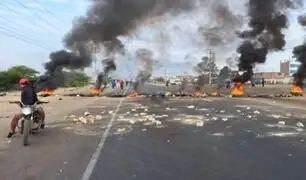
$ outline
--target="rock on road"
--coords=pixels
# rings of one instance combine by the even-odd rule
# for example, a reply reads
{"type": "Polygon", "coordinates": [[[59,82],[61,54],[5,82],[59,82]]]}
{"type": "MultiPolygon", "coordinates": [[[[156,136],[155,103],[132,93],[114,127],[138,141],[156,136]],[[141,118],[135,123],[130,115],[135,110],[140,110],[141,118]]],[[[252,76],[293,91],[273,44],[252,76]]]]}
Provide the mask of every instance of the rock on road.
{"type": "MultiPolygon", "coordinates": [[[[272,103],[268,100],[262,100],[238,98],[205,98],[201,99],[191,98],[172,98],[168,99],[148,98],[127,98],[122,104],[116,116],[104,145],[98,157],[91,175],[90,180],[117,180],[121,179],[128,180],[149,180],[153,179],[166,180],[206,179],[213,180],[243,180],[247,179],[282,180],[294,179],[299,180],[304,180],[306,175],[304,164],[306,160],[306,145],[304,141],[306,139],[303,125],[306,121],[305,111],[288,105],[284,106],[278,102],[272,103]]],[[[74,180],[81,179],[86,168],[108,124],[114,113],[120,98],[98,98],[91,103],[80,109],[76,109],[70,113],[79,116],[84,116],[84,112],[88,111],[92,116],[101,115],[102,119],[97,119],[94,123],[82,124],[73,123],[72,119],[57,116],[58,120],[49,124],[44,132],[31,138],[31,146],[22,148],[19,137],[15,137],[8,147],[1,150],[0,155],[1,168],[0,169],[1,179],[8,180],[22,180],[26,179],[35,180],[74,180]]]]}

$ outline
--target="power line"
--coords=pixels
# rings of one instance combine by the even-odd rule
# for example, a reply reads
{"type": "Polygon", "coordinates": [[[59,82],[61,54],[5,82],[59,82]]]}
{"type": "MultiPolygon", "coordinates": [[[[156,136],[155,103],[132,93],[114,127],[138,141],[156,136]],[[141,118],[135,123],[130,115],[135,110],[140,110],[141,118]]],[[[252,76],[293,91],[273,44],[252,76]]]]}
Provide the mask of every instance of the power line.
{"type": "MultiPolygon", "coordinates": [[[[5,2],[4,4],[2,0],[0,3],[0,5],[14,13],[15,15],[20,16],[22,17],[23,15],[19,13],[19,12],[5,4],[5,2]]],[[[43,29],[47,29],[44,27],[40,25],[42,24],[40,24],[35,21],[32,21],[30,22],[38,26],[43,29]]],[[[54,33],[52,30],[51,32],[48,28],[49,32],[54,33]]],[[[56,33],[54,34],[58,35],[60,34],[56,33]]]]}
{"type": "MultiPolygon", "coordinates": [[[[33,11],[34,16],[35,16],[43,22],[49,26],[53,29],[53,28],[52,24],[51,24],[43,18],[34,12],[33,11]]],[[[12,0],[14,1],[24,8],[31,11],[31,9],[29,8],[24,4],[18,0],[12,0]]],[[[59,34],[60,36],[60,33],[56,30],[59,34]]]]}
{"type": "MultiPolygon", "coordinates": [[[[24,37],[24,34],[22,34],[18,32],[19,30],[19,29],[12,27],[7,28],[7,27],[0,26],[0,29],[3,29],[10,32],[13,31],[15,31],[15,34],[18,34],[24,37]]],[[[46,47],[52,48],[52,47],[44,43],[42,43],[42,42],[35,39],[33,39],[29,37],[26,38],[29,39],[29,40],[38,44],[41,44],[46,47]]],[[[10,20],[4,16],[0,16],[0,18],[1,18],[8,21],[10,20]]]]}
{"type": "MultiPolygon", "coordinates": [[[[22,36],[19,36],[13,33],[4,31],[1,31],[2,34],[3,32],[3,34],[15,39],[17,39],[26,43],[34,46],[39,47],[46,50],[51,50],[47,47],[43,46],[39,44],[36,44],[34,41],[34,43],[26,39],[22,38],[22,36]]],[[[0,29],[2,29],[1,27],[0,29]]]]}
{"type": "Polygon", "coordinates": [[[63,24],[61,20],[51,11],[47,8],[46,8],[41,4],[43,3],[41,3],[37,0],[33,0],[36,4],[40,5],[47,13],[55,18],[59,23],[63,24]]]}

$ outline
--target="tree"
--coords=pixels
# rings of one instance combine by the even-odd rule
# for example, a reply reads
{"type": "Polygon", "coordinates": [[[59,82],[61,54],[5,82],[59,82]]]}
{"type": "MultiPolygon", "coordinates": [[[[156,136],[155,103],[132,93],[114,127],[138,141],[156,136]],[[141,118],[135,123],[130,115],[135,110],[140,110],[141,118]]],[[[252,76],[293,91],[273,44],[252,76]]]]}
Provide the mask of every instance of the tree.
{"type": "Polygon", "coordinates": [[[19,79],[25,77],[23,78],[27,78],[31,80],[35,80],[37,75],[39,72],[33,69],[23,65],[19,65],[21,66],[14,66],[10,68],[6,71],[7,73],[8,79],[10,79],[9,83],[10,82],[12,84],[17,84],[19,79]]]}
{"type": "Polygon", "coordinates": [[[71,71],[69,72],[65,72],[65,86],[68,87],[82,87],[88,85],[90,81],[90,77],[89,76],[82,72],[76,71],[71,71]]]}
{"type": "Polygon", "coordinates": [[[1,71],[0,74],[0,91],[4,91],[16,89],[18,88],[18,83],[19,79],[24,77],[30,79],[31,81],[35,81],[36,77],[36,76],[38,73],[38,71],[23,65],[19,66],[14,66],[5,71],[1,71]]]}
{"type": "Polygon", "coordinates": [[[216,66],[215,62],[213,58],[210,58],[206,56],[205,56],[201,58],[201,62],[199,62],[195,68],[196,71],[200,74],[202,74],[210,72],[213,74],[216,74],[218,70],[217,65],[216,66]]]}

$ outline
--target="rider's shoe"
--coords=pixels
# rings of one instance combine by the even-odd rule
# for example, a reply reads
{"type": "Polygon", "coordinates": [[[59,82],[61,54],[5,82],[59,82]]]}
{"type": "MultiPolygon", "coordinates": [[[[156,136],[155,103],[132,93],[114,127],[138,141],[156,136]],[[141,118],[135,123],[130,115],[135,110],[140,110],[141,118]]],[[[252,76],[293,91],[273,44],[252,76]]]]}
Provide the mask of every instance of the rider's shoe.
{"type": "Polygon", "coordinates": [[[11,138],[15,133],[16,132],[9,132],[7,136],[7,138],[11,138]]]}
{"type": "Polygon", "coordinates": [[[43,129],[45,128],[45,125],[43,124],[41,124],[40,128],[43,129]]]}

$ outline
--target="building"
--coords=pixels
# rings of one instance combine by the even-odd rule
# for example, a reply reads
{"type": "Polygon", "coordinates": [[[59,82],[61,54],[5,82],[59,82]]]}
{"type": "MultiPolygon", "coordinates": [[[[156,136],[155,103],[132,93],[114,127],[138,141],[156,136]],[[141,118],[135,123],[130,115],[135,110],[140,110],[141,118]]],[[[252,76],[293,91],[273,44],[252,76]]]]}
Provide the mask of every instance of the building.
{"type": "Polygon", "coordinates": [[[259,73],[254,73],[253,77],[256,84],[262,83],[261,82],[263,77],[267,84],[286,84],[290,83],[291,79],[291,77],[286,74],[288,73],[276,72],[263,72],[259,73]]]}
{"type": "Polygon", "coordinates": [[[280,64],[280,72],[285,74],[289,76],[291,76],[295,73],[296,73],[298,68],[300,65],[300,63],[292,60],[284,60],[286,61],[281,61],[280,64]]]}
{"type": "Polygon", "coordinates": [[[290,61],[286,60],[285,61],[281,61],[280,64],[280,73],[283,73],[289,76],[289,72],[290,70],[289,65],[290,67],[290,61]]]}

